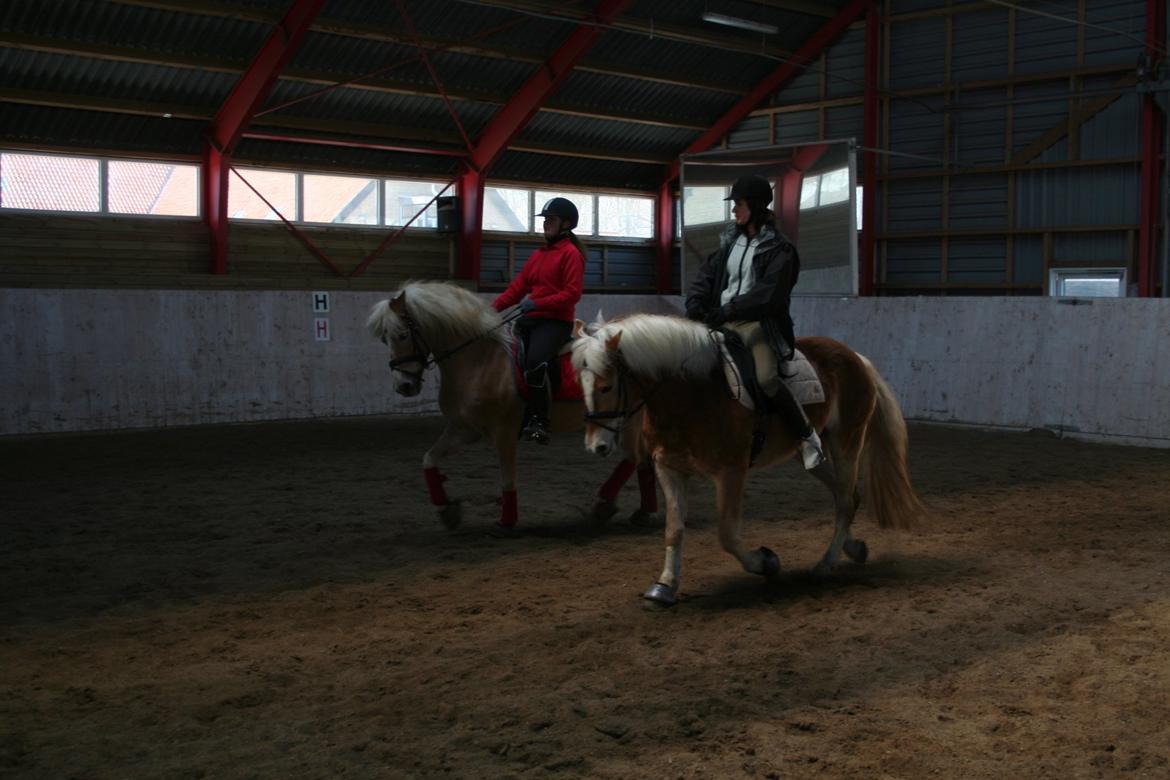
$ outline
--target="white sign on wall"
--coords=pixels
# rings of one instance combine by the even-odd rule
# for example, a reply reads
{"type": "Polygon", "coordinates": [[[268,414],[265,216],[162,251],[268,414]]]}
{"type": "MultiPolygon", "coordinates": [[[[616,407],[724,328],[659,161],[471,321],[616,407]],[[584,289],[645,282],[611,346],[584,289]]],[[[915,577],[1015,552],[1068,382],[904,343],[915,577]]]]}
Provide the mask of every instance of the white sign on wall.
{"type": "Polygon", "coordinates": [[[311,294],[312,298],[313,313],[328,313],[330,309],[328,292],[315,292],[311,294]]]}
{"type": "Polygon", "coordinates": [[[330,341],[329,318],[315,318],[314,323],[314,332],[316,341],[330,341]]]}

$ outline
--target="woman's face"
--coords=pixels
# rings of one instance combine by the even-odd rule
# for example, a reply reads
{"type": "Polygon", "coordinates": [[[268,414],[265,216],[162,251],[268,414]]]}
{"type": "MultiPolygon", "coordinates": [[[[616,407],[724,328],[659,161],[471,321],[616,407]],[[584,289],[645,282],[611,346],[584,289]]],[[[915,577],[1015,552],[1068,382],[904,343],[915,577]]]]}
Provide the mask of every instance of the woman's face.
{"type": "Polygon", "coordinates": [[[543,227],[543,232],[546,238],[550,239],[555,237],[561,233],[563,221],[559,216],[544,216],[543,227]]]}
{"type": "Polygon", "coordinates": [[[733,216],[737,225],[746,225],[749,221],[751,217],[751,211],[747,202],[742,199],[735,199],[732,211],[733,216]]]}

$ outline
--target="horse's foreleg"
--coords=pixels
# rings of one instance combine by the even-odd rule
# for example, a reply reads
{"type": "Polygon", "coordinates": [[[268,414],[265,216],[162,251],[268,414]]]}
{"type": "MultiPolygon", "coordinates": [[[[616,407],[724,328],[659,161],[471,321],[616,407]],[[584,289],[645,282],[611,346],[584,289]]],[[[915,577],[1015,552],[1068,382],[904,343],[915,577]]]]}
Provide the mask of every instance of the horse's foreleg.
{"type": "Polygon", "coordinates": [[[863,564],[868,554],[865,542],[852,539],[851,526],[857,507],[855,498],[858,461],[858,447],[851,447],[846,452],[835,434],[831,432],[824,437],[831,458],[810,472],[829,489],[833,496],[835,507],[835,524],[834,533],[827,550],[812,571],[816,576],[826,576],[833,572],[843,549],[851,559],[863,564]]]}
{"type": "Polygon", "coordinates": [[[664,567],[657,581],[644,592],[643,597],[662,606],[670,606],[676,603],[680,581],[681,567],[681,560],[686,514],[686,476],[678,471],[665,467],[660,463],[658,467],[658,478],[663,490],[666,504],[665,555],[664,567]]]}
{"type": "Polygon", "coordinates": [[[501,474],[501,512],[498,524],[502,529],[511,530],[518,523],[518,503],[516,487],[516,465],[518,441],[512,426],[505,426],[495,435],[495,442],[498,454],[501,474]]]}
{"type": "Polygon", "coordinates": [[[728,469],[715,477],[719,535],[722,548],[738,559],[745,570],[749,572],[766,576],[773,576],[779,572],[779,560],[775,553],[766,547],[748,549],[743,543],[741,537],[741,529],[744,486],[747,474],[746,469],[728,469]]]}
{"type": "Polygon", "coordinates": [[[431,503],[439,508],[442,521],[450,528],[458,526],[461,520],[461,514],[458,502],[452,503],[447,494],[443,483],[447,480],[438,465],[462,446],[473,441],[479,437],[477,433],[448,424],[439,438],[423,456],[423,472],[431,503]]]}

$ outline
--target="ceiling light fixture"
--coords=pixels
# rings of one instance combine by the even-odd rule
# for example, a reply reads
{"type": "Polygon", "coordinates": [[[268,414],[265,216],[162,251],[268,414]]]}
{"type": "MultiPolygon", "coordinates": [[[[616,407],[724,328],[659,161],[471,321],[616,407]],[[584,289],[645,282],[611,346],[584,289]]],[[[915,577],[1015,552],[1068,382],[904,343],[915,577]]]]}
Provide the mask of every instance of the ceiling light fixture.
{"type": "Polygon", "coordinates": [[[701,20],[712,23],[766,34],[774,34],[778,33],[778,26],[718,13],[704,11],[701,16],[701,20]]]}

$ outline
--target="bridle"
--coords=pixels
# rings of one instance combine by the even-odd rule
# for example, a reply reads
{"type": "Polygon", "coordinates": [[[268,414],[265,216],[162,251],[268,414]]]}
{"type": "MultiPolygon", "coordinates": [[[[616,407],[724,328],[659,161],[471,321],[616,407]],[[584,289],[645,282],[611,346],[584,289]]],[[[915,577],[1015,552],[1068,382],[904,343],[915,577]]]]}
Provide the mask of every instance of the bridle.
{"type": "MultiPolygon", "coordinates": [[[[388,364],[391,371],[398,371],[420,383],[427,368],[437,364],[495,330],[508,324],[519,318],[523,313],[519,309],[503,319],[500,323],[468,339],[456,346],[437,354],[432,351],[416,321],[404,307],[400,317],[406,323],[412,344],[412,353],[406,356],[391,359],[388,364]],[[418,363],[418,369],[413,371],[400,367],[409,363],[418,363]]],[[[382,338],[383,343],[389,344],[384,334],[382,338]]]]}
{"type": "MultiPolygon", "coordinates": [[[[439,358],[431,357],[432,351],[413,317],[404,308],[400,316],[406,324],[412,343],[412,353],[406,356],[391,359],[388,364],[392,371],[396,370],[420,383],[423,381],[423,374],[426,369],[438,362],[439,358]],[[410,371],[400,367],[408,363],[418,363],[418,371],[410,371]]],[[[388,344],[385,335],[381,341],[388,344]]]]}
{"type": "MultiPolygon", "coordinates": [[[[612,433],[615,437],[614,448],[620,446],[621,433],[629,419],[639,412],[645,405],[649,393],[643,393],[641,399],[633,407],[628,407],[627,372],[620,360],[617,364],[617,378],[618,408],[611,411],[599,412],[585,411],[584,416],[585,421],[612,433]]],[[[632,381],[638,381],[631,376],[632,381]]]]}

